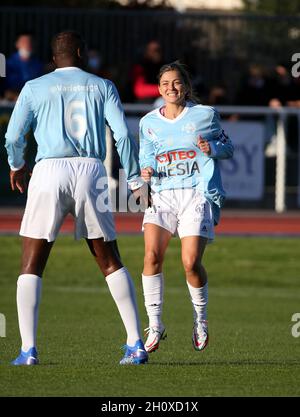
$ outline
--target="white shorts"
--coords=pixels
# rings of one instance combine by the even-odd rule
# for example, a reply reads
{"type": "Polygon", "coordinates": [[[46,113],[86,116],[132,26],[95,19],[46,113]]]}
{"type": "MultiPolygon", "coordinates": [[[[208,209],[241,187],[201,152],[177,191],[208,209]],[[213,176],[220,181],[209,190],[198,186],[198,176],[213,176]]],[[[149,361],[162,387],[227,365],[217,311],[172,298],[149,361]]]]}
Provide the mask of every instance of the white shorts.
{"type": "Polygon", "coordinates": [[[204,196],[194,189],[177,189],[173,190],[166,190],[152,194],[152,206],[146,209],[143,222],[143,226],[147,223],[155,224],[167,230],[174,235],[177,234],[181,238],[189,236],[201,236],[207,238],[210,243],[214,238],[214,222],[212,210],[210,203],[206,200],[204,196]]]}
{"type": "Polygon", "coordinates": [[[101,161],[97,159],[76,157],[72,158],[54,158],[41,160],[35,165],[29,185],[28,197],[19,235],[39,239],[46,239],[50,242],[55,240],[65,217],[70,212],[75,218],[75,238],[78,239],[82,237],[90,239],[104,238],[105,242],[116,239],[113,217],[111,210],[104,211],[100,210],[97,200],[100,194],[98,181],[106,180],[106,171],[101,161]]]}

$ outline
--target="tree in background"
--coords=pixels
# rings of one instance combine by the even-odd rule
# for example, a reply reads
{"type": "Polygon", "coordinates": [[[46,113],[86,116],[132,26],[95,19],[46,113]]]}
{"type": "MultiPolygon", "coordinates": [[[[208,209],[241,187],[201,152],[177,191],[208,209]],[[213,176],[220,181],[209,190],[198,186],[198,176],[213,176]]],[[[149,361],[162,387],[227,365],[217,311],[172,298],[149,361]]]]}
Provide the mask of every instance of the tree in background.
{"type": "Polygon", "coordinates": [[[291,15],[300,14],[300,0],[285,1],[281,0],[242,0],[244,4],[244,10],[249,12],[262,13],[266,13],[276,15],[291,15]]]}

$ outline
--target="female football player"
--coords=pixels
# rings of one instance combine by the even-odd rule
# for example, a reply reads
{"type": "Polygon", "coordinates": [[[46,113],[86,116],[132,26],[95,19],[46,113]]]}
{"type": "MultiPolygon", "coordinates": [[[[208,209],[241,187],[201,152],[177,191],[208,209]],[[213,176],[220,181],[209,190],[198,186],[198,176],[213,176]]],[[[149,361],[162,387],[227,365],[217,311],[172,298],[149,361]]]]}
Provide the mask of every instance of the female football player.
{"type": "Polygon", "coordinates": [[[171,237],[176,233],[181,240],[181,256],[188,288],[193,306],[194,320],[192,339],[194,348],[199,351],[203,350],[208,344],[207,308],[208,294],[207,273],[202,263],[202,259],[206,244],[214,239],[214,227],[219,221],[220,211],[225,195],[221,181],[218,159],[232,158],[233,152],[232,143],[221,128],[219,115],[214,108],[198,104],[195,100],[189,76],[183,65],[177,61],[162,67],[159,73],[159,91],[164,101],[163,106],[148,113],[140,120],[140,162],[142,178],[151,185],[152,205],[146,209],[143,222],[145,245],[145,254],[142,281],[146,309],[149,319],[149,326],[146,330],[148,335],[145,345],[147,352],[155,351],[159,346],[160,340],[165,337],[165,327],[162,321],[162,314],[164,279],[162,269],[165,252],[171,237]]]}

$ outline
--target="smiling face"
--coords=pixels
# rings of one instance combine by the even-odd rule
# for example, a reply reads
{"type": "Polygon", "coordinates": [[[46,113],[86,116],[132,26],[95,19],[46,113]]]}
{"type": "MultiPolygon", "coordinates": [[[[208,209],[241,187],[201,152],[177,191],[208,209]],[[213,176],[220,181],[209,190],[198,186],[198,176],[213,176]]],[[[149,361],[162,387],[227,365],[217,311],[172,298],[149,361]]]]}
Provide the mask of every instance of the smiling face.
{"type": "Polygon", "coordinates": [[[187,90],[185,86],[181,76],[179,72],[175,70],[171,70],[163,73],[160,79],[159,86],[159,91],[162,97],[166,103],[179,105],[184,103],[187,90]]]}

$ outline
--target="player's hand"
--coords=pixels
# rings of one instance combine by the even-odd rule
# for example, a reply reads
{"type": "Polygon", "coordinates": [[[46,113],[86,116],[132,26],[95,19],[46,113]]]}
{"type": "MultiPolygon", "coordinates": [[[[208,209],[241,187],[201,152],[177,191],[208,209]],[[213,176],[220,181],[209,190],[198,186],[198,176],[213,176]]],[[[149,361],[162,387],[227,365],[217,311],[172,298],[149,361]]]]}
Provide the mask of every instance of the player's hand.
{"type": "Polygon", "coordinates": [[[150,184],[144,183],[144,185],[137,189],[133,191],[132,191],[136,200],[137,204],[139,204],[141,207],[142,211],[144,211],[149,207],[151,207],[151,202],[152,204],[151,197],[151,189],[149,185],[150,184]]]}
{"type": "Polygon", "coordinates": [[[152,167],[147,167],[142,169],[141,170],[141,178],[146,182],[150,182],[152,176],[154,172],[154,171],[152,167]]]}
{"type": "Polygon", "coordinates": [[[199,148],[205,155],[209,156],[211,154],[211,150],[209,142],[201,137],[200,135],[198,139],[197,145],[199,148]]]}
{"type": "Polygon", "coordinates": [[[30,174],[26,165],[26,163],[20,170],[14,171],[10,170],[10,181],[11,189],[14,191],[18,189],[20,193],[24,193],[27,190],[29,178],[30,174]]]}

